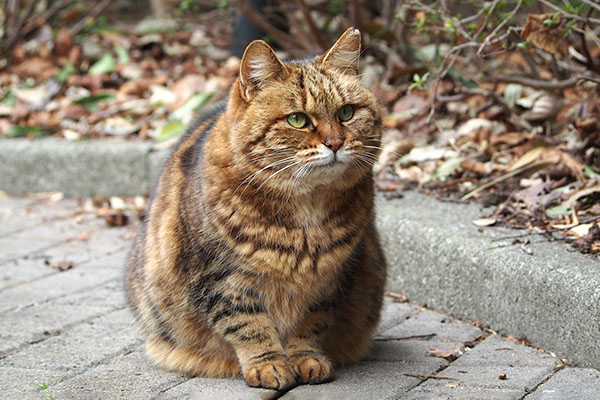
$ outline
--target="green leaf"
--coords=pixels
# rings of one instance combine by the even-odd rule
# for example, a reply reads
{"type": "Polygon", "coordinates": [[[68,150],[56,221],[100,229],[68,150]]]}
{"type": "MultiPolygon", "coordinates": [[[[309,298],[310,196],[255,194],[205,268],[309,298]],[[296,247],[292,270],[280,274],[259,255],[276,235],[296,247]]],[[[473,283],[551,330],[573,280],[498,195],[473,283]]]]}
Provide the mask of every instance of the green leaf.
{"type": "Polygon", "coordinates": [[[105,102],[107,103],[115,99],[115,95],[111,93],[100,93],[98,94],[92,95],[75,100],[73,103],[81,105],[85,107],[89,112],[93,112],[97,111],[98,107],[99,107],[100,103],[105,102]]]}
{"type": "Polygon", "coordinates": [[[510,108],[514,108],[514,107],[516,103],[520,98],[522,93],[522,86],[518,84],[508,84],[505,89],[504,94],[504,99],[507,104],[510,108]]]}
{"type": "Polygon", "coordinates": [[[76,69],[70,62],[68,63],[62,67],[56,75],[56,80],[61,83],[65,83],[66,82],[68,77],[76,72],[76,69]]]}
{"type": "Polygon", "coordinates": [[[130,62],[130,58],[128,53],[126,49],[122,46],[117,44],[118,45],[115,45],[114,49],[117,55],[118,63],[119,64],[127,64],[130,62]]]}
{"type": "Polygon", "coordinates": [[[116,63],[114,58],[111,53],[106,53],[92,66],[89,68],[88,73],[90,75],[108,74],[114,71],[115,65],[116,63]]]}
{"type": "Polygon", "coordinates": [[[44,129],[38,126],[31,126],[13,125],[7,134],[7,137],[12,137],[12,138],[28,136],[28,135],[32,134],[36,137],[40,137],[50,135],[54,133],[52,130],[44,129]]]}
{"type": "Polygon", "coordinates": [[[9,89],[0,103],[1,104],[8,107],[14,107],[15,103],[15,97],[14,93],[10,90],[9,89]]]}
{"type": "Polygon", "coordinates": [[[584,172],[585,176],[591,179],[593,179],[600,180],[600,174],[596,173],[590,166],[586,165],[584,165],[584,172]]]}
{"type": "Polygon", "coordinates": [[[440,181],[445,181],[448,177],[452,175],[459,169],[462,162],[463,158],[459,157],[457,158],[452,158],[445,161],[435,170],[433,174],[433,178],[440,181]]]}
{"type": "Polygon", "coordinates": [[[164,126],[159,134],[156,138],[157,141],[160,142],[164,141],[173,137],[179,136],[185,132],[187,127],[183,122],[179,121],[173,121],[168,123],[168,124],[164,126]]]}
{"type": "Polygon", "coordinates": [[[190,115],[197,109],[205,104],[215,93],[198,93],[193,96],[182,106],[178,109],[171,113],[168,118],[170,122],[171,121],[184,120],[190,115]]]}
{"type": "Polygon", "coordinates": [[[462,83],[467,87],[471,89],[479,88],[478,87],[478,85],[472,80],[465,76],[459,71],[456,69],[451,69],[448,73],[450,76],[458,80],[462,83]]]}
{"type": "Polygon", "coordinates": [[[573,210],[572,208],[567,208],[561,205],[553,207],[552,207],[545,210],[546,214],[550,217],[559,217],[568,215],[572,214],[573,210]]]}

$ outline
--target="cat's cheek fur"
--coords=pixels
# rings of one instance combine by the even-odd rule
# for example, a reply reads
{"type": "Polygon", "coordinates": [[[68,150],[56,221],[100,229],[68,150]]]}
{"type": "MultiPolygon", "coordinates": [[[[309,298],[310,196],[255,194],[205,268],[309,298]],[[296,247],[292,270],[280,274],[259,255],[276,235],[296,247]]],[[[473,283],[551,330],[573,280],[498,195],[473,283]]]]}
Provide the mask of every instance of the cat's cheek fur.
{"type": "Polygon", "coordinates": [[[240,78],[231,91],[228,103],[198,119],[180,141],[166,165],[152,198],[147,220],[143,224],[126,264],[126,283],[129,302],[144,333],[147,353],[159,366],[193,376],[232,377],[242,375],[248,385],[283,390],[298,384],[325,382],[334,378],[334,366],[355,362],[366,355],[379,318],[387,269],[374,223],[374,184],[370,167],[377,154],[381,132],[381,113],[373,95],[360,85],[357,76],[360,34],[349,29],[325,56],[300,63],[282,64],[265,43],[252,44],[242,62],[240,78]],[[308,168],[309,159],[320,146],[324,155],[327,138],[339,139],[342,131],[344,140],[334,163],[308,168]],[[316,129],[294,129],[284,123],[287,112],[304,112],[314,120],[316,129]],[[345,104],[361,104],[353,121],[345,126],[340,125],[336,113],[345,104]]]}

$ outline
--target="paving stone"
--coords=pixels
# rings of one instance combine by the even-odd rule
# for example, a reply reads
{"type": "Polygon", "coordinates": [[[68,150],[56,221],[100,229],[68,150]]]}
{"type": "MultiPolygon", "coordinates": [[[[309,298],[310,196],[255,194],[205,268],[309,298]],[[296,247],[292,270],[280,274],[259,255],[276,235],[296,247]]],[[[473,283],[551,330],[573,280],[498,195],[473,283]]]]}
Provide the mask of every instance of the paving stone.
{"type": "MultiPolygon", "coordinates": [[[[74,305],[40,304],[15,312],[10,312],[2,315],[0,326],[0,356],[8,354],[15,349],[40,340],[46,339],[58,333],[63,331],[66,326],[100,315],[110,310],[110,308],[104,307],[94,307],[79,305],[74,305]]],[[[0,360],[0,365],[3,365],[3,360],[0,360]]]]}
{"type": "Polygon", "coordinates": [[[44,264],[43,260],[30,258],[28,259],[16,259],[8,262],[0,266],[0,292],[5,289],[37,279],[54,274],[56,270],[44,264]]]}
{"type": "Polygon", "coordinates": [[[295,388],[281,398],[287,400],[302,400],[325,399],[329,400],[397,399],[403,398],[406,391],[418,384],[419,379],[405,375],[414,373],[414,365],[410,363],[368,362],[363,362],[349,368],[341,368],[336,371],[336,377],[333,382],[317,385],[305,385],[295,388]]]}
{"type": "Polygon", "coordinates": [[[118,270],[114,268],[88,267],[85,264],[78,267],[73,268],[64,272],[58,272],[52,275],[27,283],[14,287],[8,288],[0,292],[0,314],[12,311],[21,307],[26,307],[32,304],[43,302],[47,300],[67,295],[74,292],[79,292],[91,289],[109,281],[123,278],[123,270],[118,270]]]}
{"type": "Polygon", "coordinates": [[[114,311],[74,326],[56,336],[32,345],[21,351],[0,360],[0,366],[18,368],[32,368],[45,369],[62,372],[64,376],[80,373],[108,359],[118,356],[141,342],[139,332],[133,321],[133,317],[128,309],[114,311]]]}
{"type": "Polygon", "coordinates": [[[121,357],[116,357],[107,362],[78,375],[66,380],[50,389],[50,393],[57,399],[95,400],[99,399],[124,400],[137,400],[154,399],[163,392],[189,379],[179,374],[163,370],[152,365],[140,347],[135,347],[132,352],[121,357]]]}
{"type": "Polygon", "coordinates": [[[442,376],[457,379],[449,381],[431,378],[410,392],[416,398],[477,398],[520,399],[552,373],[558,361],[550,356],[532,348],[510,341],[494,335],[483,341],[467,352],[438,374],[442,376]],[[505,380],[499,379],[500,375],[507,375],[505,380]]]}
{"type": "Polygon", "coordinates": [[[401,324],[382,333],[381,336],[398,336],[402,337],[417,336],[422,336],[434,334],[436,341],[448,341],[458,343],[463,343],[468,341],[472,341],[483,335],[483,331],[470,324],[458,320],[447,315],[429,310],[424,310],[411,317],[401,324]]]}
{"type": "Polygon", "coordinates": [[[0,367],[0,399],[13,400],[13,399],[26,400],[41,400],[48,391],[48,389],[44,390],[39,386],[44,384],[52,386],[56,384],[61,375],[55,371],[36,369],[10,368],[6,368],[0,367]]]}
{"type": "Polygon", "coordinates": [[[388,297],[386,297],[382,311],[380,321],[376,330],[377,333],[381,333],[408,319],[410,317],[419,312],[419,307],[408,303],[395,303],[388,297]]]}
{"type": "Polygon", "coordinates": [[[559,371],[547,381],[541,385],[531,394],[525,397],[526,400],[561,400],[566,399],[589,400],[597,400],[600,396],[600,371],[592,369],[574,368],[566,368],[559,371]]]}
{"type": "Polygon", "coordinates": [[[0,201],[0,237],[2,237],[39,226],[48,222],[60,219],[72,218],[77,209],[79,202],[75,199],[64,199],[60,201],[48,201],[20,198],[11,198],[7,200],[0,201]]]}
{"type": "Polygon", "coordinates": [[[248,387],[242,378],[232,379],[204,378],[195,378],[186,381],[158,395],[157,400],[220,400],[225,399],[248,400],[263,400],[273,398],[277,398],[277,392],[272,390],[248,387]]]}

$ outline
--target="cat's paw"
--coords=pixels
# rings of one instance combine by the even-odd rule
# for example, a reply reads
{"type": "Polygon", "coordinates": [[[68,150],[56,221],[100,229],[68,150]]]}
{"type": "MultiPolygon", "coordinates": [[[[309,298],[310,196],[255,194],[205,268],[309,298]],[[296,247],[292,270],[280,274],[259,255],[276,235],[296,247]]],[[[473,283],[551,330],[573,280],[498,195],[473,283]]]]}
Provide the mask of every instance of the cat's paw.
{"type": "Polygon", "coordinates": [[[324,356],[316,354],[312,355],[299,355],[292,358],[292,362],[297,366],[299,373],[299,383],[304,384],[306,383],[311,384],[315,384],[327,382],[333,380],[334,376],[334,369],[332,363],[324,356]]]}
{"type": "Polygon", "coordinates": [[[293,387],[297,385],[298,373],[296,366],[286,360],[270,360],[272,361],[263,362],[250,366],[244,373],[244,379],[249,386],[256,387],[260,387],[278,390],[285,390],[293,387]]]}

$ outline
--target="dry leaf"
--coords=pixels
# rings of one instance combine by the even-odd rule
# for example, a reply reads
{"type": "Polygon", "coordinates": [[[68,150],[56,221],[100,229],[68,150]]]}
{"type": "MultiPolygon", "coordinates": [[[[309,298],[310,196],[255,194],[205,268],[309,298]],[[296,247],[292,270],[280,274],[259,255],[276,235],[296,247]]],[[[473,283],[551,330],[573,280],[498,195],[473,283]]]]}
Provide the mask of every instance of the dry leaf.
{"type": "Polygon", "coordinates": [[[122,212],[114,210],[110,210],[113,211],[105,215],[105,220],[109,226],[118,227],[124,226],[128,224],[129,220],[128,221],[128,216],[122,212]]]}
{"type": "Polygon", "coordinates": [[[568,47],[564,37],[566,31],[560,22],[560,17],[555,17],[555,14],[549,13],[544,14],[532,14],[528,15],[526,24],[522,32],[522,37],[529,41],[535,46],[549,53],[563,55],[568,47]],[[548,26],[543,21],[554,19],[560,23],[548,26]]]}
{"type": "Polygon", "coordinates": [[[462,348],[458,343],[453,350],[443,350],[435,348],[430,348],[426,354],[435,357],[443,358],[451,362],[458,358],[462,353],[462,348]]]}
{"type": "Polygon", "coordinates": [[[70,269],[74,266],[72,261],[51,261],[45,260],[45,264],[62,272],[70,269]]]}
{"type": "Polygon", "coordinates": [[[494,225],[497,221],[496,219],[492,218],[481,218],[479,219],[473,220],[472,223],[477,226],[482,227],[494,225]]]}
{"type": "Polygon", "coordinates": [[[519,158],[517,161],[512,164],[508,171],[510,172],[530,164],[534,162],[539,159],[541,155],[544,150],[544,147],[537,147],[532,149],[519,158]]]}

